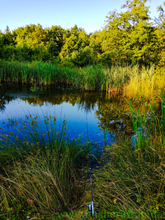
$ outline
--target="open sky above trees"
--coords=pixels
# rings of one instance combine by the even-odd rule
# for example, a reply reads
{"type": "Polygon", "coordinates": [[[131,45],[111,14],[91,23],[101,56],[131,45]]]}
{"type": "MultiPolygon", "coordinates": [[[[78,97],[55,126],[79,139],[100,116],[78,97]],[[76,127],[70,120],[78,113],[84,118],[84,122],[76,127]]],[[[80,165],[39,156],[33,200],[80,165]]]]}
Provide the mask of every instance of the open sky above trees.
{"type": "MultiPolygon", "coordinates": [[[[76,23],[77,26],[85,29],[86,33],[94,32],[104,27],[104,22],[105,18],[109,11],[113,11],[115,8],[119,13],[121,10],[121,5],[126,2],[123,0],[101,0],[85,0],[81,1],[71,0],[70,1],[66,0],[46,0],[23,0],[25,1],[19,0],[0,0],[0,10],[1,8],[0,17],[0,29],[3,33],[6,28],[7,24],[11,31],[20,27],[32,24],[42,24],[43,28],[50,27],[55,25],[60,26],[65,29],[72,28],[76,23]]],[[[164,0],[152,0],[147,3],[147,5],[150,5],[151,17],[158,17],[157,6],[163,5],[164,0]]]]}
{"type": "MultiPolygon", "coordinates": [[[[116,130],[115,139],[121,138],[111,146],[106,146],[105,153],[101,161],[105,166],[95,171],[94,186],[95,199],[104,211],[111,213],[115,213],[130,211],[135,213],[135,217],[147,212],[146,219],[151,219],[151,212],[165,213],[165,153],[164,149],[165,143],[165,111],[164,107],[165,87],[165,0],[65,0],[0,0],[0,52],[0,86],[1,96],[0,107],[4,109],[6,103],[10,101],[10,97],[6,92],[8,87],[11,91],[12,84],[19,83],[31,85],[31,93],[36,92],[36,99],[40,104],[38,86],[54,84],[53,89],[66,85],[79,91],[84,90],[107,92],[106,103],[102,102],[105,93],[101,93],[98,100],[98,109],[96,116],[100,122],[98,126],[104,130],[104,144],[107,138],[106,131],[110,131],[109,126],[116,130]],[[113,98],[115,94],[120,95],[121,99],[113,98]],[[132,132],[132,124],[134,128],[134,136],[132,132]],[[126,134],[134,138],[127,138],[126,134]],[[123,4],[123,12],[120,11],[123,4]],[[126,107],[126,101],[130,108],[126,107]],[[129,120],[129,124],[124,122],[129,120]],[[121,128],[122,132],[118,133],[121,128]]],[[[82,161],[87,157],[86,144],[82,146],[76,141],[69,143],[65,142],[66,127],[65,118],[59,129],[65,133],[54,132],[49,125],[56,127],[56,119],[54,119],[55,125],[45,118],[48,133],[49,143],[35,130],[38,125],[30,116],[29,121],[32,129],[26,132],[26,123],[21,125],[26,134],[19,130],[19,122],[12,117],[7,123],[7,129],[11,122],[19,132],[20,136],[26,136],[25,143],[12,132],[0,134],[0,149],[10,149],[0,154],[0,165],[2,173],[0,177],[0,207],[3,217],[17,219],[14,215],[18,214],[19,219],[32,218],[32,212],[42,218],[43,212],[45,219],[47,214],[56,214],[63,211],[82,211],[91,199],[88,184],[89,174],[85,172],[87,163],[82,161]],[[84,150],[78,154],[77,145],[84,150]],[[4,213],[11,213],[11,217],[4,215],[4,213]],[[78,169],[82,166],[84,173],[78,169]],[[25,153],[27,148],[29,154],[25,153]],[[26,214],[26,218],[21,216],[26,214]]],[[[84,98],[78,97],[85,106],[91,105],[92,93],[82,93],[84,98]]],[[[49,103],[57,97],[59,105],[61,101],[48,87],[44,87],[50,95],[49,103]]],[[[73,105],[76,101],[74,94],[68,101],[73,105]]],[[[34,102],[33,98],[30,94],[30,102],[34,102]]],[[[60,93],[64,92],[63,88],[60,93]]]]}
{"type": "MultiPolygon", "coordinates": [[[[165,62],[165,0],[162,5],[157,5],[158,14],[155,20],[150,11],[150,7],[151,1],[147,0],[130,0],[128,1],[124,1],[120,6],[123,10],[116,11],[112,9],[105,18],[106,22],[100,31],[88,34],[83,27],[79,26],[78,23],[66,29],[62,27],[57,23],[51,26],[46,27],[45,29],[42,23],[35,24],[35,18],[32,24],[17,27],[16,29],[11,31],[9,24],[6,28],[4,32],[0,32],[0,59],[4,60],[21,62],[24,61],[38,61],[58,63],[68,66],[74,66],[74,65],[82,67],[88,65],[97,65],[99,64],[104,66],[119,65],[134,65],[147,66],[154,63],[157,66],[163,67],[165,62]]],[[[27,8],[29,15],[33,14],[35,6],[32,3],[32,10],[27,8]]],[[[46,15],[47,7],[44,12],[40,11],[43,18],[48,19],[46,15]]],[[[72,6],[73,2],[68,3],[68,10],[72,6]]],[[[38,7],[39,8],[43,4],[42,0],[38,7]]],[[[20,22],[24,22],[23,21],[20,15],[20,22]]],[[[76,18],[74,22],[80,22],[76,18]]],[[[88,23],[90,24],[90,18],[88,23]]]]}

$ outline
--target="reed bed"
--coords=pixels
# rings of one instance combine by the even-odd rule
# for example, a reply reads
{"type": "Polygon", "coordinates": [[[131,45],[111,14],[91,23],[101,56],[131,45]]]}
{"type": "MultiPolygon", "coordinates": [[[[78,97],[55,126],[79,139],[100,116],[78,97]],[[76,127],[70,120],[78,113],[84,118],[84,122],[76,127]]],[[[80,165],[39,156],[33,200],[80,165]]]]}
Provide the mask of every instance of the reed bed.
{"type": "Polygon", "coordinates": [[[149,67],[143,67],[140,71],[138,66],[129,67],[125,67],[113,66],[111,68],[107,68],[98,66],[88,66],[83,68],[73,67],[71,68],[60,65],[54,65],[51,63],[44,63],[40,61],[29,63],[21,63],[14,61],[10,62],[6,61],[1,61],[0,70],[0,81],[6,82],[21,83],[28,83],[32,84],[35,83],[39,85],[49,85],[53,84],[57,85],[62,83],[69,85],[74,88],[83,90],[94,91],[96,90],[101,91],[105,91],[109,93],[121,94],[126,97],[132,99],[135,97],[141,97],[147,99],[151,97],[155,98],[155,97],[159,96],[162,90],[165,95],[165,75],[163,70],[156,69],[154,65],[151,65],[149,69],[149,67]]]}
{"type": "Polygon", "coordinates": [[[100,170],[95,170],[94,175],[95,185],[94,189],[95,201],[102,207],[102,211],[106,212],[106,216],[116,217],[115,213],[118,213],[118,219],[154,219],[163,219],[165,208],[165,148],[164,150],[165,142],[165,102],[163,98],[161,98],[161,106],[160,115],[155,115],[152,105],[148,110],[148,105],[146,105],[145,110],[138,110],[129,102],[132,115],[135,134],[134,145],[131,140],[119,140],[111,146],[107,146],[102,157],[102,162],[106,165],[100,170]]]}
{"type": "Polygon", "coordinates": [[[155,66],[153,65],[149,68],[144,68],[143,66],[141,71],[139,71],[138,66],[134,66],[132,69],[132,73],[130,76],[129,82],[123,87],[123,92],[124,96],[128,97],[131,99],[135,98],[136,97],[141,97],[147,100],[151,98],[154,99],[160,95],[162,91],[165,96],[165,72],[159,71],[159,69],[155,69],[155,66]]]}
{"type": "Polygon", "coordinates": [[[0,218],[5,220],[7,215],[9,218],[17,215],[21,219],[34,215],[39,217],[42,215],[49,217],[56,216],[57,212],[65,211],[70,212],[80,206],[82,194],[83,194],[86,187],[87,173],[85,173],[86,166],[88,162],[87,158],[89,151],[86,145],[79,144],[79,140],[68,143],[67,140],[67,130],[65,120],[59,128],[57,133],[56,126],[56,121],[55,117],[51,117],[46,116],[43,123],[46,129],[44,133],[41,129],[37,127],[37,116],[34,117],[30,114],[27,118],[27,124],[21,122],[17,122],[13,124],[16,130],[14,133],[6,131],[2,128],[0,143],[0,195],[0,218]]]}
{"type": "Polygon", "coordinates": [[[10,62],[6,61],[2,61],[2,64],[0,68],[0,75],[1,81],[8,82],[31,83],[35,83],[45,85],[55,84],[62,83],[70,85],[74,88],[85,90],[89,90],[94,91],[94,90],[105,91],[109,91],[114,88],[122,89],[122,85],[127,82],[132,71],[128,71],[127,68],[117,67],[113,67],[110,69],[97,66],[88,66],[83,68],[79,68],[75,67],[71,68],[58,65],[54,65],[50,63],[37,62],[27,63],[19,63],[15,61],[10,62]]]}
{"type": "MultiPolygon", "coordinates": [[[[35,62],[27,64],[15,62],[8,62],[2,61],[0,74],[3,81],[29,83],[36,83],[48,85],[54,83],[65,83],[79,89],[111,91],[116,88],[122,89],[124,96],[131,98],[137,97],[145,104],[137,108],[128,100],[135,135],[131,139],[122,138],[110,146],[106,146],[101,159],[102,168],[93,169],[93,186],[94,202],[95,206],[100,205],[100,213],[106,213],[102,219],[105,219],[105,215],[111,216],[114,219],[124,218],[135,219],[153,219],[153,213],[156,219],[160,218],[165,211],[165,152],[164,148],[165,144],[165,105],[164,94],[165,78],[163,72],[155,71],[154,65],[149,69],[143,67],[140,72],[138,66],[130,67],[113,67],[110,69],[90,66],[83,68],[70,68],[61,66],[57,66],[47,63],[35,62]],[[155,114],[154,109],[156,104],[153,100],[158,96],[160,105],[159,111],[155,114]],[[121,212],[117,218],[114,214],[121,212]]],[[[9,217],[20,215],[22,219],[28,216],[39,219],[46,218],[56,218],[58,212],[78,212],[87,209],[87,206],[90,202],[90,187],[87,156],[88,158],[87,143],[83,145],[75,141],[68,144],[66,134],[66,124],[65,120],[57,133],[56,126],[56,118],[46,116],[44,120],[46,131],[37,130],[37,116],[33,118],[30,114],[27,118],[31,129],[27,129],[27,124],[17,122],[18,136],[11,133],[4,134],[3,129],[0,135],[0,148],[2,149],[0,153],[0,214],[1,219],[6,218],[6,212],[9,217]]],[[[73,217],[67,219],[81,219],[73,217]]]]}
{"type": "MultiPolygon", "coordinates": [[[[57,133],[56,128],[56,118],[45,116],[44,123],[46,128],[46,132],[41,131],[41,127],[37,131],[37,116],[33,117],[29,115],[27,120],[31,129],[25,124],[18,122],[13,124],[20,134],[16,136],[12,133],[5,134],[5,130],[1,134],[0,145],[2,149],[0,153],[1,172],[0,191],[1,196],[0,201],[1,219],[7,215],[10,217],[19,215],[23,219],[29,215],[29,218],[46,219],[58,218],[58,212],[77,213],[77,215],[73,217],[66,215],[66,219],[81,219],[78,213],[86,211],[91,199],[90,193],[90,185],[88,167],[88,153],[87,142],[84,146],[75,141],[68,143],[66,131],[67,131],[65,119],[57,133]]],[[[108,215],[115,219],[149,219],[161,217],[165,209],[165,152],[164,148],[165,144],[165,103],[163,95],[160,98],[161,104],[161,108],[158,115],[154,113],[154,105],[145,105],[145,108],[136,109],[130,101],[128,101],[135,134],[134,141],[129,139],[118,139],[116,143],[105,147],[100,162],[102,167],[95,168],[92,175],[93,183],[94,204],[100,206],[99,217],[104,220],[108,215]]]]}

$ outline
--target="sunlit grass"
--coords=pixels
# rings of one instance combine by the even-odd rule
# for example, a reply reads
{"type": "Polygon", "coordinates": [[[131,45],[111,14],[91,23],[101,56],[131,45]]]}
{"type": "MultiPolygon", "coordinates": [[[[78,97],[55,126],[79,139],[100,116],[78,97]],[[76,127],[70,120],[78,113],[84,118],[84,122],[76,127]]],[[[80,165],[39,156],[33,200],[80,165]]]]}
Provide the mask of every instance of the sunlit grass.
{"type": "Polygon", "coordinates": [[[158,96],[160,96],[160,95],[162,91],[164,95],[165,93],[165,75],[158,71],[156,71],[154,66],[153,64],[149,70],[149,68],[145,68],[143,67],[141,72],[140,73],[137,66],[135,66],[132,70],[132,74],[130,75],[130,79],[128,83],[124,86],[123,91],[124,95],[129,98],[132,99],[135,97],[141,97],[147,100],[148,99],[152,98],[153,99],[158,96]]]}
{"type": "Polygon", "coordinates": [[[13,124],[20,135],[19,136],[11,132],[6,134],[6,130],[2,129],[0,144],[1,149],[0,156],[1,173],[0,178],[0,207],[1,213],[7,213],[12,215],[15,213],[23,214],[21,210],[30,211],[35,210],[35,213],[39,212],[45,215],[56,215],[56,211],[71,211],[79,206],[83,194],[86,187],[86,181],[88,173],[85,173],[86,167],[88,163],[88,156],[89,152],[86,144],[80,146],[80,140],[74,141],[68,143],[66,135],[67,135],[67,129],[65,120],[57,132],[56,127],[56,118],[45,116],[44,123],[47,132],[43,133],[41,127],[37,129],[37,116],[34,117],[30,114],[27,118],[27,124],[20,122],[17,127],[13,124]]]}
{"type": "Polygon", "coordinates": [[[1,61],[0,80],[5,82],[22,83],[36,83],[40,85],[44,85],[57,84],[61,83],[70,85],[74,88],[91,91],[99,90],[100,91],[106,91],[109,93],[121,94],[132,99],[135,97],[141,97],[147,99],[152,97],[154,98],[160,95],[161,90],[165,95],[165,75],[162,69],[155,69],[155,66],[153,65],[149,68],[144,66],[140,71],[138,66],[129,67],[125,67],[113,66],[109,68],[97,66],[89,66],[81,68],[75,67],[66,67],[58,65],[54,65],[50,63],[44,63],[40,61],[29,63],[19,63],[15,61],[10,62],[6,61],[1,61]]]}
{"type": "MultiPolygon", "coordinates": [[[[13,134],[1,134],[1,145],[6,151],[2,151],[1,156],[6,159],[1,160],[1,183],[0,187],[1,195],[1,204],[0,208],[3,213],[19,213],[23,215],[22,210],[29,212],[31,216],[57,216],[57,212],[74,212],[86,211],[87,207],[91,200],[90,183],[88,170],[88,142],[84,145],[74,141],[68,144],[65,137],[67,129],[65,119],[61,128],[58,132],[54,130],[56,122],[54,117],[45,117],[44,123],[47,127],[47,132],[40,135],[37,131],[37,116],[33,118],[30,114],[27,119],[33,128],[28,134],[26,130],[27,126],[23,125],[25,134],[23,143],[17,135],[15,138],[15,142],[11,142],[10,135],[14,138],[13,134]],[[47,139],[43,138],[47,135],[47,139]]],[[[92,170],[94,204],[100,206],[100,212],[112,213],[113,212],[132,212],[135,219],[151,219],[150,212],[161,212],[165,211],[165,201],[164,197],[165,193],[165,152],[164,148],[165,144],[165,106],[163,94],[160,98],[161,104],[161,108],[158,115],[154,113],[154,105],[146,105],[137,110],[129,100],[135,135],[135,141],[121,138],[111,146],[106,146],[103,152],[100,162],[102,166],[92,170]]],[[[16,130],[23,132],[21,126],[16,130]]]]}
{"type": "Polygon", "coordinates": [[[91,91],[99,90],[100,91],[110,91],[115,88],[122,89],[123,83],[126,83],[132,71],[128,71],[127,68],[117,67],[113,67],[110,69],[97,66],[89,66],[82,68],[72,67],[72,68],[61,66],[54,65],[50,63],[35,62],[29,63],[19,63],[15,61],[7,62],[9,61],[2,61],[1,72],[1,79],[5,82],[9,82],[34,83],[46,85],[62,83],[70,85],[74,88],[91,91]]]}
{"type": "Polygon", "coordinates": [[[123,212],[128,213],[128,210],[132,212],[135,217],[130,219],[151,219],[151,212],[165,212],[165,201],[164,197],[165,193],[165,148],[164,150],[165,142],[165,103],[163,97],[160,97],[161,101],[161,106],[160,115],[155,115],[152,105],[148,110],[147,104],[143,110],[142,109],[138,110],[129,102],[132,115],[136,141],[132,144],[131,140],[119,140],[111,146],[107,146],[102,158],[102,163],[105,164],[102,170],[95,170],[95,186],[94,191],[95,199],[100,205],[104,211],[106,210],[109,214],[112,212],[123,212]],[[145,212],[145,216],[141,215],[145,212]]]}
{"type": "Polygon", "coordinates": [[[42,85],[58,84],[61,83],[70,85],[74,88],[91,91],[99,90],[100,91],[106,91],[110,93],[119,93],[131,99],[135,97],[142,97],[147,99],[152,97],[154,98],[159,95],[161,90],[165,93],[165,75],[162,70],[156,69],[154,65],[149,68],[142,67],[140,71],[138,66],[129,67],[125,67],[113,66],[111,68],[107,68],[98,66],[89,66],[81,68],[75,67],[66,67],[58,65],[54,65],[50,63],[44,63],[40,61],[29,63],[19,63],[15,61],[10,62],[6,61],[1,61],[1,80],[7,82],[36,83],[42,85]]]}

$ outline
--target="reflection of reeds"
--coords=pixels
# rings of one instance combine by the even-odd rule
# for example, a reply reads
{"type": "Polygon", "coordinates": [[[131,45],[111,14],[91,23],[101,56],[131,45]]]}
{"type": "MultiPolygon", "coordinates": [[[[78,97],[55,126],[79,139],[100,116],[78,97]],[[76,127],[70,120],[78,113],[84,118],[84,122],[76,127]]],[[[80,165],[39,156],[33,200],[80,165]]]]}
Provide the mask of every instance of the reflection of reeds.
{"type": "Polygon", "coordinates": [[[79,147],[79,140],[68,143],[66,137],[66,129],[67,131],[65,120],[64,120],[62,125],[57,133],[56,128],[56,117],[45,117],[44,122],[45,132],[41,134],[42,127],[37,129],[37,116],[33,118],[31,115],[27,116],[27,124],[22,123],[18,123],[19,127],[17,129],[20,135],[16,136],[13,132],[7,134],[1,133],[0,147],[4,149],[0,153],[0,169],[1,173],[0,178],[0,205],[1,213],[7,213],[12,215],[15,213],[20,213],[24,210],[29,210],[28,213],[35,209],[37,212],[42,210],[48,214],[53,214],[55,210],[60,211],[71,211],[74,206],[79,203],[82,194],[87,183],[82,179],[87,177],[84,171],[80,169],[82,165],[85,170],[84,160],[87,162],[86,158],[88,154],[86,146],[79,147]]]}
{"type": "Polygon", "coordinates": [[[151,97],[156,97],[165,86],[165,78],[161,71],[155,69],[154,64],[149,68],[144,68],[140,71],[138,66],[130,67],[124,67],[112,66],[111,69],[103,67],[97,66],[88,66],[83,68],[79,68],[75,67],[71,68],[67,67],[54,65],[50,63],[37,62],[27,63],[19,63],[15,61],[11,62],[6,61],[2,61],[0,74],[1,72],[0,78],[6,82],[11,82],[34,83],[48,85],[62,83],[70,85],[74,88],[85,90],[90,90],[92,91],[97,90],[102,91],[106,91],[110,93],[123,93],[124,96],[131,98],[139,96],[147,98],[151,97]]]}
{"type": "MultiPolygon", "coordinates": [[[[121,89],[124,82],[126,83],[130,73],[127,68],[117,67],[112,67],[111,69],[103,68],[96,66],[89,66],[82,68],[78,68],[76,67],[72,68],[54,65],[50,63],[35,62],[29,63],[19,63],[14,61],[12,62],[3,61],[2,64],[1,70],[4,74],[3,80],[6,82],[8,81],[12,82],[33,83],[48,85],[52,84],[63,83],[68,84],[76,88],[84,90],[93,90],[108,91],[114,88],[121,89]]],[[[2,81],[2,75],[1,78],[2,81]]]]}
{"type": "Polygon", "coordinates": [[[125,218],[129,218],[128,214],[132,213],[132,219],[151,219],[151,215],[155,210],[155,206],[162,214],[165,210],[165,198],[164,200],[165,192],[165,153],[164,149],[165,143],[165,111],[163,98],[161,98],[161,110],[160,115],[155,115],[153,110],[154,104],[147,110],[147,104],[143,110],[141,109],[137,111],[131,103],[129,103],[132,115],[135,134],[135,143],[131,144],[130,140],[126,140],[120,139],[114,144],[111,147],[107,146],[103,155],[102,160],[105,164],[102,170],[95,170],[95,187],[94,191],[95,199],[97,202],[102,204],[102,210],[106,211],[109,215],[113,212],[123,212],[123,217],[125,214],[125,218]]]}
{"type": "MultiPolygon", "coordinates": [[[[45,117],[44,124],[46,131],[42,132],[41,127],[37,131],[37,121],[38,117],[29,116],[27,116],[31,130],[24,124],[18,128],[19,133],[24,135],[24,140],[22,141],[19,136],[15,136],[11,133],[5,135],[1,133],[1,142],[6,150],[0,152],[0,169],[1,173],[0,178],[0,208],[2,213],[11,213],[11,217],[20,212],[23,220],[27,212],[32,217],[40,215],[46,218],[50,215],[50,218],[57,217],[57,212],[66,212],[86,210],[86,204],[90,203],[90,189],[89,176],[85,173],[88,153],[87,148],[83,145],[78,148],[79,144],[74,141],[69,144],[66,140],[66,124],[64,119],[62,126],[57,133],[56,128],[56,119],[53,117],[45,117]],[[14,141],[9,137],[15,137],[14,141]],[[35,210],[34,216],[31,210],[35,210]],[[25,210],[24,215],[21,209],[25,210]]],[[[123,218],[138,219],[150,219],[150,215],[157,210],[162,214],[165,210],[165,201],[164,197],[165,181],[165,153],[164,149],[165,143],[165,117],[164,98],[160,97],[161,104],[160,115],[155,115],[153,111],[154,105],[138,110],[129,102],[132,115],[136,141],[133,145],[131,140],[124,139],[120,139],[111,146],[106,146],[101,160],[102,168],[94,169],[92,174],[94,202],[95,206],[99,204],[101,208],[100,212],[105,212],[109,215],[122,213],[123,218]]]]}

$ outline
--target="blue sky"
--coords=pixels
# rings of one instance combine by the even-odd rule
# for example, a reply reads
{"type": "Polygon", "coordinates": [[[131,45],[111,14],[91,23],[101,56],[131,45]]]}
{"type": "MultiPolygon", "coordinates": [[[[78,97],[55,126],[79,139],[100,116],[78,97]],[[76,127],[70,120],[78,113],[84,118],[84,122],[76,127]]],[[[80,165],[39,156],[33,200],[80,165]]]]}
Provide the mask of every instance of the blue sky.
{"type": "MultiPolygon", "coordinates": [[[[121,6],[126,0],[0,0],[0,30],[4,32],[7,24],[11,30],[17,29],[19,27],[23,27],[30,24],[42,24],[43,28],[58,25],[65,29],[73,27],[76,23],[78,27],[84,28],[87,33],[93,32],[100,29],[104,26],[104,22],[109,11],[114,11],[112,10],[117,9],[117,13],[121,11],[121,6]]],[[[157,6],[162,5],[165,0],[161,0],[157,1],[156,0],[152,0],[146,5],[150,5],[151,17],[158,16],[157,12],[157,6]]]]}

